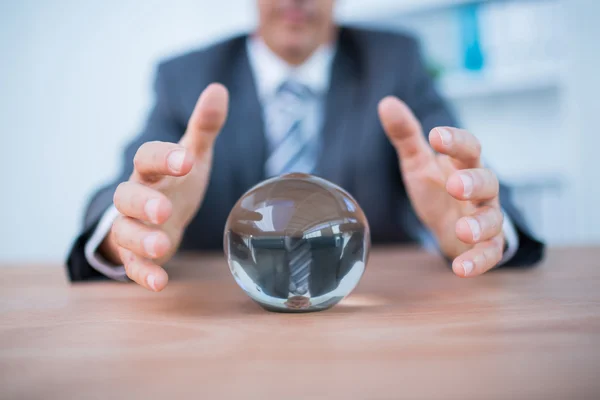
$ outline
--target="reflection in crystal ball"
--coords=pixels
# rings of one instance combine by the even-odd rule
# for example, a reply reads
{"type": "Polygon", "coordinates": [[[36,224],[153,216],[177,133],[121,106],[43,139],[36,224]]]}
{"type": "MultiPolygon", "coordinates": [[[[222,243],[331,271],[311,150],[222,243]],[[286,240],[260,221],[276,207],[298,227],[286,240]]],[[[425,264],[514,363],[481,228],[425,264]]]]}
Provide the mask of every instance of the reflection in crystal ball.
{"type": "Polygon", "coordinates": [[[332,307],[350,293],[357,285],[364,271],[370,248],[370,231],[365,215],[355,200],[341,188],[325,180],[311,175],[295,173],[267,180],[250,189],[235,205],[228,218],[224,235],[224,248],[231,272],[239,285],[251,298],[269,311],[294,312],[318,311],[332,307]]]}

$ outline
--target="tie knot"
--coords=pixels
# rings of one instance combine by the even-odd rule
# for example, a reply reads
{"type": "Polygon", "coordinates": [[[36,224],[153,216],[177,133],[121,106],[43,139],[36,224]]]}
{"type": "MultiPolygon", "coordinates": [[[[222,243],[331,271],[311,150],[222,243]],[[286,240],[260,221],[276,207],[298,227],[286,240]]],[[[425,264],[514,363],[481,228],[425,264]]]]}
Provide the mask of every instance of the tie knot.
{"type": "Polygon", "coordinates": [[[312,93],[311,89],[307,86],[298,82],[291,80],[287,80],[281,84],[277,91],[279,95],[284,96],[293,96],[296,100],[301,101],[306,101],[311,97],[312,93]]]}

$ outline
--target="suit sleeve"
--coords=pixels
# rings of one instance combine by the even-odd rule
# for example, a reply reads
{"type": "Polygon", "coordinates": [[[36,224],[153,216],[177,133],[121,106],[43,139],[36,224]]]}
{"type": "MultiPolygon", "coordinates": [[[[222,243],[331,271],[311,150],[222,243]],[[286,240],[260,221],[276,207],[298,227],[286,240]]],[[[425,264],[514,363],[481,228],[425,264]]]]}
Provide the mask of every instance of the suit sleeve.
{"type": "Polygon", "coordinates": [[[122,182],[128,180],[133,170],[133,159],[138,148],[145,142],[154,141],[177,142],[181,137],[185,129],[185,124],[179,119],[174,111],[175,109],[169,94],[171,87],[163,64],[158,69],[154,85],[155,97],[155,102],[150,112],[142,132],[130,142],[123,152],[121,172],[116,180],[101,188],[91,196],[85,212],[81,229],[72,246],[67,261],[68,275],[71,281],[79,281],[99,279],[107,279],[104,275],[94,269],[87,260],[85,254],[85,246],[98,224],[103,215],[112,204],[115,189],[122,182]]]}
{"type": "MultiPolygon", "coordinates": [[[[433,128],[440,126],[459,126],[448,105],[439,94],[432,77],[428,72],[425,65],[418,45],[416,41],[412,41],[408,53],[404,59],[410,63],[410,71],[408,79],[404,80],[407,84],[401,97],[413,111],[423,126],[424,134],[428,135],[433,128]]],[[[519,266],[532,265],[543,259],[544,249],[544,244],[533,236],[526,224],[524,218],[511,199],[511,190],[507,185],[500,183],[500,202],[505,213],[513,223],[518,235],[519,246],[513,257],[501,266],[519,266]]]]}

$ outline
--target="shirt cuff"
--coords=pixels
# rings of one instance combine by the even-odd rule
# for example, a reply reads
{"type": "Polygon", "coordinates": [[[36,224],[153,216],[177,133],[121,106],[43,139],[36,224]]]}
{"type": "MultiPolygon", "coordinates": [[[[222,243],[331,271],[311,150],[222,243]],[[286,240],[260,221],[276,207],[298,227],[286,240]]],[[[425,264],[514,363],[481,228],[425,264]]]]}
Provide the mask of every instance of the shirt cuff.
{"type": "Polygon", "coordinates": [[[513,258],[517,251],[519,247],[519,237],[512,221],[509,217],[506,212],[503,211],[504,216],[503,225],[503,232],[505,239],[505,250],[502,258],[498,265],[498,267],[508,262],[513,258]]]}
{"type": "Polygon", "coordinates": [[[92,235],[87,242],[84,250],[86,259],[91,266],[98,272],[111,279],[121,281],[128,281],[128,279],[124,266],[116,266],[111,264],[100,255],[97,250],[109,232],[115,219],[120,215],[117,209],[112,204],[111,207],[105,212],[92,235]]]}

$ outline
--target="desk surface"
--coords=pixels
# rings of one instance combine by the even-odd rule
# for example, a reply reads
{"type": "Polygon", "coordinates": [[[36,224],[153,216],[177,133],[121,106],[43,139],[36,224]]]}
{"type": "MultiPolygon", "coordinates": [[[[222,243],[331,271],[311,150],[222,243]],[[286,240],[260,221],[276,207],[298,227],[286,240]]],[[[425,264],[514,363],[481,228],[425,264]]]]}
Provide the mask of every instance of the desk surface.
{"type": "Polygon", "coordinates": [[[534,269],[496,271],[476,279],[458,279],[438,257],[410,249],[378,249],[372,255],[362,282],[349,298],[329,311],[310,314],[275,314],[264,311],[243,294],[231,277],[222,256],[187,256],[176,260],[170,268],[171,283],[163,293],[154,294],[132,284],[101,282],[70,285],[61,266],[2,266],[0,284],[0,398],[63,398],[147,398],[173,396],[191,398],[332,398],[385,399],[391,398],[496,399],[516,398],[531,399],[600,398],[600,248],[552,249],[542,265],[534,269]]]}

